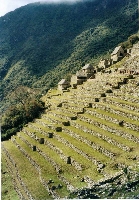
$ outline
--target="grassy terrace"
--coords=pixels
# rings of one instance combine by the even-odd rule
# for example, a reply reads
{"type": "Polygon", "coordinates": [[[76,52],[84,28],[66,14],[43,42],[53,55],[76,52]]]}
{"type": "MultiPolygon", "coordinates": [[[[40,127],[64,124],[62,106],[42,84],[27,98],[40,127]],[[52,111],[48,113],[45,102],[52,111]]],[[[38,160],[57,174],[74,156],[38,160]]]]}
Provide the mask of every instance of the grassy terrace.
{"type": "Polygon", "coordinates": [[[139,108],[139,104],[127,101],[119,99],[120,98],[113,97],[109,97],[107,98],[115,102],[120,103],[124,105],[124,104],[127,105],[132,106],[138,108],[139,108]]]}
{"type": "MultiPolygon", "coordinates": [[[[49,121],[55,121],[56,124],[57,122],[57,121],[62,124],[62,122],[67,121],[69,121],[65,118],[66,116],[69,117],[75,116],[76,115],[72,115],[70,111],[67,115],[63,112],[62,112],[61,116],[59,113],[61,112],[56,113],[58,112],[55,113],[58,114],[54,116],[53,114],[54,112],[53,113],[51,112],[46,115],[48,116],[46,116],[49,121]]],[[[62,109],[62,111],[65,111],[65,110],[62,109]]],[[[75,114],[77,113],[75,112],[74,112],[75,114]]]]}
{"type": "MultiPolygon", "coordinates": [[[[41,169],[41,175],[46,182],[47,182],[51,179],[52,179],[54,183],[51,185],[49,186],[51,187],[53,185],[58,186],[56,185],[61,184],[63,186],[60,190],[56,190],[56,193],[59,193],[62,198],[63,196],[67,195],[66,185],[60,180],[59,179],[57,176],[57,174],[55,170],[51,164],[42,156],[36,151],[32,151],[29,146],[20,139],[21,138],[16,137],[16,141],[27,153],[40,167],[41,169]]],[[[46,198],[44,199],[48,198],[48,199],[51,197],[44,197],[41,199],[46,198]]],[[[34,182],[36,182],[35,179],[34,182]]]]}
{"type": "MultiPolygon", "coordinates": [[[[91,115],[86,113],[80,115],[83,116],[89,119],[91,119],[95,121],[95,122],[99,122],[106,125],[110,127],[116,128],[116,129],[124,131],[128,133],[128,134],[132,134],[136,137],[139,138],[138,131],[135,131],[123,128],[116,124],[108,121],[91,115]]],[[[101,133],[102,132],[106,135],[118,141],[119,142],[121,142],[125,144],[125,145],[129,145],[130,147],[137,146],[137,144],[135,144],[135,143],[128,140],[124,139],[119,136],[112,134],[110,132],[103,130],[102,129],[91,124],[91,125],[87,123],[83,122],[82,121],[82,125],[87,126],[85,127],[89,127],[93,130],[101,133]]],[[[51,119],[60,121],[61,119],[61,118],[57,116],[58,117],[54,117],[50,112],[50,116],[48,113],[48,118],[50,119],[51,117],[51,119]]],[[[98,109],[88,108],[87,109],[87,110],[96,111],[101,111],[99,112],[105,114],[105,112],[98,109]]],[[[137,125],[139,124],[138,121],[133,121],[127,118],[126,118],[129,122],[137,125]]],[[[113,116],[113,114],[109,114],[109,113],[106,112],[106,114],[108,114],[108,116],[113,116]]],[[[125,117],[121,118],[117,115],[115,115],[119,117],[117,118],[123,120],[124,118],[125,117]]],[[[61,114],[62,116],[63,114],[63,108],[61,114]]],[[[59,109],[59,113],[60,115],[60,111],[59,109]]]]}
{"type": "MultiPolygon", "coordinates": [[[[117,146],[107,143],[109,142],[102,140],[104,139],[100,139],[97,137],[93,137],[91,134],[90,139],[93,143],[94,142],[99,145],[103,147],[111,152],[112,152],[118,155],[121,155],[121,148],[120,150],[117,146]]],[[[77,122],[77,124],[81,125],[87,128],[91,128],[89,129],[94,130],[90,127],[92,127],[92,125],[89,126],[89,124],[80,120],[75,121],[77,122]]],[[[103,130],[101,130],[101,133],[104,134],[103,130]]]]}
{"type": "MultiPolygon", "coordinates": [[[[62,136],[64,136],[62,137],[66,139],[71,143],[75,143],[78,148],[82,150],[85,150],[86,153],[91,155],[97,159],[99,155],[100,160],[99,158],[99,160],[102,162],[106,162],[111,160],[110,159],[100,153],[96,151],[91,147],[90,147],[82,142],[81,142],[70,136],[66,133],[62,132],[55,132],[55,134],[62,136]],[[84,146],[85,144],[85,148],[84,146]]],[[[92,138],[94,137],[89,134],[86,135],[84,132],[71,126],[65,126],[64,128],[68,130],[74,131],[74,132],[80,136],[85,137],[85,138],[91,140],[89,139],[94,139],[92,138]]],[[[42,137],[42,134],[35,130],[35,127],[34,129],[26,128],[28,131],[33,132],[39,137],[42,137]]],[[[44,138],[48,140],[48,137],[45,135],[43,135],[44,138]]],[[[40,128],[43,129],[43,126],[40,125],[40,128]]]]}
{"type": "MultiPolygon", "coordinates": [[[[104,143],[104,147],[105,147],[113,152],[118,153],[116,154],[121,155],[118,157],[120,157],[125,154],[128,156],[128,155],[130,156],[134,156],[135,154],[139,155],[138,148],[138,144],[135,143],[131,141],[127,140],[126,139],[116,135],[112,134],[111,133],[106,131],[102,129],[92,125],[93,124],[89,124],[80,120],[76,120],[76,123],[90,129],[91,130],[95,131],[99,133],[107,136],[113,139],[118,141],[120,143],[124,145],[126,144],[128,146],[134,149],[134,151],[132,152],[125,152],[120,149],[117,147],[113,145],[108,144],[105,140],[104,143]]],[[[98,141],[100,140],[96,139],[96,142],[98,142],[99,145],[100,143],[98,141]]]]}
{"type": "MultiPolygon", "coordinates": [[[[138,148],[138,144],[137,144],[133,142],[128,140],[129,139],[121,138],[121,137],[104,130],[103,130],[100,128],[88,123],[81,120],[77,120],[74,122],[78,123],[83,126],[100,133],[100,134],[102,133],[110,138],[111,138],[120,143],[124,145],[126,145],[131,148],[134,148],[136,150],[138,148]]],[[[116,129],[118,128],[118,129],[123,131],[123,129],[126,133],[126,131],[131,134],[130,131],[131,130],[126,129],[122,127],[118,127],[120,126],[116,124],[99,118],[93,116],[89,114],[83,114],[83,116],[89,119],[91,119],[95,121],[95,122],[99,122],[106,125],[116,129]]],[[[48,115],[48,118],[52,120],[58,120],[60,123],[61,119],[62,118],[57,117],[52,116],[54,115],[48,115]]],[[[136,131],[132,131],[135,135],[138,135],[138,132],[136,131]]],[[[108,146],[106,144],[107,148],[109,145],[112,149],[113,151],[113,145],[112,148],[110,143],[108,146]]],[[[120,149],[117,147],[116,147],[116,148],[120,149]]],[[[97,138],[96,141],[97,143],[97,138]]]]}
{"type": "MultiPolygon", "coordinates": [[[[93,116],[90,114],[84,113],[86,114],[82,115],[89,119],[94,120],[96,122],[100,122],[100,123],[112,128],[118,131],[119,130],[120,131],[124,131],[126,133],[131,134],[136,137],[139,138],[139,136],[138,131],[131,130],[120,126],[119,125],[112,122],[108,121],[104,119],[103,119],[93,116]]],[[[91,124],[90,126],[93,128],[91,124]]],[[[123,139],[122,137],[121,139],[123,139]]],[[[102,132],[102,129],[101,130],[102,132]]]]}
{"type": "Polygon", "coordinates": [[[116,106],[118,105],[107,104],[107,101],[106,103],[102,102],[96,102],[98,103],[94,103],[95,106],[95,104],[99,106],[100,105],[106,106],[106,107],[110,108],[109,112],[111,112],[111,110],[115,110],[123,112],[129,114],[134,115],[138,117],[139,117],[139,113],[128,109],[126,107],[126,109],[116,106]]]}
{"type": "MultiPolygon", "coordinates": [[[[14,160],[17,164],[17,168],[21,177],[22,177],[23,182],[27,185],[28,189],[31,193],[34,198],[36,199],[41,198],[41,199],[50,198],[47,191],[46,190],[42,185],[40,182],[39,178],[38,173],[33,166],[29,163],[28,159],[24,156],[23,155],[15,145],[9,141],[5,141],[7,142],[3,142],[4,146],[10,153],[10,154],[14,160]]],[[[14,171],[14,168],[13,169],[14,171]]]]}
{"type": "Polygon", "coordinates": [[[69,113],[68,110],[63,108],[59,108],[58,110],[52,110],[51,112],[58,115],[61,115],[61,118],[65,118],[66,120],[67,116],[69,118],[76,116],[76,112],[75,115],[73,112],[73,115],[70,111],[69,113]]]}
{"type": "MultiPolygon", "coordinates": [[[[52,159],[62,167],[64,174],[73,173],[77,173],[77,170],[73,168],[75,167],[68,165],[64,162],[63,161],[57,154],[57,153],[48,146],[43,144],[41,144],[32,138],[27,135],[23,133],[22,132],[21,136],[28,141],[29,141],[30,144],[34,144],[39,148],[50,157],[52,157],[52,159]]],[[[50,141],[52,140],[47,137],[42,135],[41,133],[37,132],[36,131],[36,135],[40,138],[43,137],[47,140],[49,141],[50,139],[50,141]]]]}
{"type": "Polygon", "coordinates": [[[37,120],[35,124],[37,124],[39,128],[39,124],[42,124],[43,123],[46,130],[48,130],[46,129],[50,130],[52,126],[53,127],[55,128],[61,126],[61,124],[56,124],[50,121],[52,120],[49,118],[42,118],[38,120],[37,120]],[[50,128],[49,129],[49,127],[50,127],[50,128]]]}
{"type": "MultiPolygon", "coordinates": [[[[51,139],[45,136],[43,137],[52,144],[59,148],[67,157],[70,156],[76,160],[77,161],[82,163],[83,166],[84,164],[85,169],[81,172],[75,169],[74,166],[66,164],[66,162],[62,160],[58,154],[56,152],[46,145],[40,144],[32,138],[23,133],[21,133],[21,136],[27,140],[31,144],[35,145],[39,148],[45,153],[52,158],[55,162],[61,166],[63,173],[62,173],[67,180],[71,182],[74,176],[75,176],[75,180],[73,184],[76,187],[80,187],[85,186],[85,183],[80,182],[80,179],[85,175],[89,174],[90,177],[95,180],[103,176],[99,174],[98,173],[96,170],[96,166],[91,162],[87,160],[82,156],[80,156],[77,152],[66,146],[62,143],[57,140],[58,139],[52,138],[51,139]]],[[[42,133],[41,135],[39,132],[35,132],[38,137],[42,137],[42,133]]],[[[55,134],[57,134],[56,132],[55,134]]]]}
{"type": "Polygon", "coordinates": [[[119,115],[108,112],[100,109],[95,109],[91,108],[90,110],[99,113],[97,114],[101,114],[112,118],[115,119],[120,120],[118,121],[124,120],[126,122],[133,124],[137,126],[139,126],[139,121],[133,120],[124,116],[119,115]]]}
{"type": "MultiPolygon", "coordinates": [[[[1,157],[1,198],[4,200],[10,199],[19,200],[19,198],[14,188],[12,179],[12,175],[9,170],[9,166],[8,168],[7,165],[10,166],[10,162],[8,162],[7,157],[4,152],[2,152],[1,157]]],[[[14,170],[13,168],[13,172],[14,174],[14,170]]],[[[21,188],[20,189],[21,191],[21,188]]]]}
{"type": "MultiPolygon", "coordinates": [[[[92,148],[91,146],[86,145],[85,144],[87,144],[82,141],[79,142],[77,139],[74,139],[74,143],[75,141],[78,147],[79,145],[79,148],[83,150],[83,148],[86,153],[91,155],[97,159],[99,158],[100,161],[106,163],[104,162],[109,162],[111,159],[97,151],[92,148]],[[84,149],[84,144],[85,146],[85,147],[84,149]]],[[[89,133],[87,133],[82,130],[78,128],[76,128],[73,126],[66,126],[65,125],[64,130],[73,131],[72,132],[72,133],[78,135],[76,136],[80,136],[85,139],[89,141],[95,142],[96,141],[96,137],[92,135],[89,133]]],[[[65,136],[65,138],[70,138],[67,140],[71,140],[72,137],[75,138],[76,137],[72,135],[72,136],[71,138],[71,134],[69,137],[69,133],[68,135],[67,131],[65,132],[67,133],[61,133],[59,134],[64,134],[65,136]]]]}
{"type": "MultiPolygon", "coordinates": [[[[68,143],[74,144],[73,145],[87,154],[96,158],[97,161],[98,159],[98,155],[99,157],[99,161],[103,162],[104,163],[108,162],[109,161],[110,161],[109,157],[108,159],[107,156],[103,155],[95,150],[93,148],[82,141],[80,141],[74,137],[73,137],[65,132],[59,132],[55,133],[55,134],[60,136],[68,141],[68,143]]],[[[76,134],[79,136],[81,136],[85,139],[89,139],[89,137],[85,137],[87,136],[84,134],[84,138],[82,135],[83,134],[78,134],[76,133],[75,129],[77,128],[74,129],[75,133],[76,134]]],[[[68,127],[64,127],[65,129],[72,130],[72,128],[68,127]]],[[[94,141],[96,140],[92,140],[95,138],[91,137],[92,141],[96,142],[94,141]]],[[[78,132],[80,132],[79,129],[78,132]]]]}
{"type": "MultiPolygon", "coordinates": [[[[19,197],[18,195],[18,199],[23,198],[26,200],[28,199],[28,197],[25,191],[24,190],[23,186],[22,186],[21,182],[17,176],[17,172],[19,175],[18,170],[16,165],[16,167],[12,164],[10,160],[5,153],[3,151],[3,155],[4,157],[4,153],[5,155],[6,162],[11,174],[12,174],[12,180],[11,180],[13,184],[15,189],[16,189],[17,193],[16,192],[16,196],[18,192],[19,197]]],[[[17,198],[15,195],[15,199],[17,198]]],[[[9,183],[10,182],[6,183],[9,184],[9,183]]],[[[23,179],[22,180],[23,182],[23,179]]],[[[13,198],[14,200],[14,197],[13,198]]]]}
{"type": "MultiPolygon", "coordinates": [[[[76,182],[72,183],[75,187],[82,187],[86,185],[85,183],[80,182],[80,180],[82,176],[80,172],[76,170],[74,166],[66,164],[66,162],[64,162],[56,152],[46,145],[42,144],[38,144],[40,143],[38,142],[32,138],[27,135],[23,133],[21,133],[21,136],[25,139],[31,144],[35,145],[40,149],[47,155],[51,158],[61,167],[62,171],[62,175],[70,182],[72,182],[73,176],[73,175],[76,176],[75,181],[76,182]],[[78,175],[78,179],[77,177],[78,175]]],[[[39,137],[43,137],[41,136],[43,135],[38,132],[36,132],[36,135],[39,137]]],[[[47,139],[49,138],[44,136],[44,138],[50,142],[51,142],[52,139],[47,139]]],[[[53,175],[52,176],[53,172],[51,175],[51,179],[54,180],[53,175]]],[[[53,168],[52,165],[51,168],[53,168]]],[[[56,173],[55,171],[54,175],[56,173]]],[[[42,157],[41,155],[40,157],[42,157]]],[[[63,183],[62,184],[63,186],[63,183]]]]}
{"type": "MultiPolygon", "coordinates": [[[[63,176],[74,188],[84,188],[90,185],[86,182],[81,180],[88,176],[91,180],[95,182],[103,178],[114,174],[122,169],[126,166],[131,166],[132,169],[137,168],[139,159],[139,145],[137,142],[139,138],[139,131],[132,130],[139,127],[139,114],[137,111],[139,108],[138,97],[134,97],[137,103],[133,102],[129,93],[129,88],[135,85],[134,82],[130,81],[119,89],[113,89],[113,93],[106,95],[106,97],[100,97],[100,94],[106,92],[107,88],[110,89],[111,87],[107,82],[115,85],[127,76],[120,74],[118,78],[118,73],[114,74],[110,74],[100,74],[94,80],[85,82],[83,85],[79,85],[76,89],[69,88],[68,92],[63,92],[56,90],[50,90],[47,95],[42,98],[49,107],[41,116],[40,118],[35,120],[24,127],[22,131],[18,132],[16,136],[14,136],[16,143],[40,166],[43,179],[47,182],[51,179],[55,182],[48,185],[51,188],[60,184],[64,187],[60,189],[55,189],[55,192],[62,198],[68,197],[69,193],[67,185],[59,178],[63,176]],[[67,164],[67,158],[70,156],[72,160],[72,164],[67,164]],[[39,143],[39,138],[44,138],[44,144],[39,143]],[[127,125],[120,126],[119,123],[123,120],[127,125]],[[37,151],[33,151],[31,144],[37,147],[37,151]],[[100,163],[105,165],[103,169],[99,170],[100,163]],[[58,174],[57,167],[61,168],[61,173],[58,174]],[[95,102],[95,97],[99,98],[100,102],[95,102]],[[57,127],[61,127],[63,129],[58,132],[57,127]],[[45,154],[46,158],[39,151],[39,150],[45,154]],[[49,133],[53,133],[52,138],[51,137],[49,133]],[[126,90],[126,94],[122,93],[126,90]],[[92,108],[88,107],[92,104],[92,108]],[[71,118],[76,116],[78,118],[71,118]],[[76,169],[80,167],[83,169],[76,169]]],[[[16,146],[16,145],[9,140],[2,143],[17,164],[15,169],[7,159],[8,165],[12,167],[14,178],[16,175],[16,168],[23,180],[35,200],[51,199],[46,189],[42,184],[37,170],[36,169],[16,146]]],[[[22,187],[17,179],[15,178],[17,186],[21,189],[24,199],[28,199],[22,187]]],[[[12,195],[13,199],[18,199],[12,187],[12,195]]],[[[2,159],[6,158],[6,154],[2,154],[2,159]]],[[[5,196],[3,199],[7,197],[4,192],[5,186],[3,192],[5,196]]]]}
{"type": "MultiPolygon", "coordinates": [[[[45,115],[44,122],[45,124],[45,119],[49,121],[49,124],[53,123],[54,126],[61,126],[62,124],[62,122],[67,121],[61,118],[56,117],[52,115],[50,114],[52,113],[45,115]]],[[[43,122],[43,117],[41,121],[43,122]]]]}
{"type": "MultiPolygon", "coordinates": [[[[103,130],[100,128],[89,124],[80,120],[76,120],[75,122],[79,124],[84,126],[85,127],[89,128],[94,131],[99,132],[97,133],[105,135],[122,144],[122,145],[126,145],[129,147],[134,149],[134,152],[131,152],[127,153],[122,150],[118,147],[114,145],[112,145],[108,143],[102,139],[100,139],[97,137],[93,136],[89,134],[84,133],[84,132],[73,127],[72,128],[75,132],[77,135],[77,133],[83,137],[84,137],[93,142],[95,142],[108,150],[117,154],[118,155],[117,157],[118,161],[120,156],[122,161],[122,158],[126,156],[127,157],[133,156],[136,151],[137,154],[138,150],[138,144],[135,143],[119,136],[113,134],[107,131],[103,130]]],[[[71,137],[67,140],[74,144],[78,147],[83,146],[83,145],[80,144],[78,140],[75,142],[77,140],[73,139],[71,141],[71,137]]],[[[92,118],[98,121],[98,119],[89,115],[85,114],[83,115],[87,117],[90,119],[92,118]]],[[[53,117],[52,115],[48,116],[50,115],[47,116],[52,119],[58,120],[60,121],[61,119],[57,117],[53,117]]],[[[67,134],[63,135],[65,133],[57,133],[55,134],[60,134],[62,138],[63,137],[67,139],[67,134]]],[[[67,129],[71,129],[71,128],[71,126],[64,127],[67,129]]],[[[104,121],[106,124],[106,120],[101,120],[101,124],[104,121]]],[[[131,161],[126,160],[126,163],[131,163],[131,161]]],[[[97,155],[96,150],[95,153],[92,155],[96,156],[97,155]]],[[[85,149],[87,150],[86,146],[85,148],[83,147],[85,152],[85,149]]],[[[113,124],[110,123],[112,127],[113,127],[113,124]]],[[[92,151],[93,152],[94,152],[93,148],[92,151]]],[[[100,154],[99,157],[100,158],[101,158],[100,154]]],[[[118,128],[122,129],[121,127],[118,128]]],[[[125,160],[124,158],[123,162],[125,160]]],[[[109,123],[108,121],[108,123],[107,126],[109,123]]],[[[89,148],[88,151],[89,153],[89,148]]]]}
{"type": "MultiPolygon", "coordinates": [[[[81,155],[80,155],[75,151],[69,147],[60,142],[55,138],[54,138],[51,140],[50,141],[53,145],[57,147],[61,150],[62,150],[62,151],[67,157],[70,156],[79,163],[84,166],[85,169],[83,170],[86,171],[90,166],[93,167],[92,162],[88,162],[88,160],[81,155]]],[[[96,167],[97,166],[94,166],[94,170],[96,167]]]]}
{"type": "MultiPolygon", "coordinates": [[[[44,132],[49,132],[52,131],[51,128],[48,127],[48,126],[43,126],[38,122],[37,123],[30,123],[29,127],[24,127],[24,128],[26,130],[26,129],[30,128],[31,131],[33,131],[33,133],[35,132],[33,131],[34,129],[32,129],[33,126],[34,128],[36,127],[36,129],[39,129],[40,128],[42,129],[42,131],[44,131],[44,132]],[[31,127],[31,128],[30,127],[31,127]]],[[[51,123],[49,122],[49,124],[51,123]]]]}

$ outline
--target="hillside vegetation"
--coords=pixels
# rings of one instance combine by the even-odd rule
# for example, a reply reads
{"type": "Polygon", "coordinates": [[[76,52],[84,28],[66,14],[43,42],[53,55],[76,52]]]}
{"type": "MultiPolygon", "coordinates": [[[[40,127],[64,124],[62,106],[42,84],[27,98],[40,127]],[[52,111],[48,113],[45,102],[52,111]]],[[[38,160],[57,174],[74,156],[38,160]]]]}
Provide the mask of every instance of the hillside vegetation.
{"type": "Polygon", "coordinates": [[[90,62],[96,65],[101,57],[112,51],[117,44],[127,39],[132,34],[137,33],[138,15],[138,2],[134,0],[106,0],[108,1],[99,0],[91,1],[84,1],[72,4],[44,4],[36,3],[27,5],[7,14],[0,18],[0,85],[0,109],[4,112],[12,104],[14,104],[9,97],[11,93],[20,86],[25,86],[39,89],[39,92],[45,94],[50,88],[55,87],[61,78],[68,76],[82,67],[86,62],[90,62]]]}
{"type": "MultiPolygon", "coordinates": [[[[43,96],[41,100],[45,103],[45,111],[40,117],[29,123],[19,132],[9,140],[2,142],[2,156],[7,165],[8,169],[12,174],[13,185],[20,199],[44,199],[73,198],[91,199],[98,198],[107,198],[111,199],[122,198],[134,199],[139,197],[139,110],[139,74],[130,74],[130,71],[139,70],[139,42],[133,46],[131,55],[125,58],[121,61],[102,72],[97,72],[94,79],[90,79],[81,85],[78,85],[76,89],[70,88],[62,92],[56,89],[49,90],[47,94],[43,96]],[[120,68],[124,68],[127,73],[120,73],[120,68]]],[[[2,197],[8,195],[10,191],[3,190],[2,197]]]]}

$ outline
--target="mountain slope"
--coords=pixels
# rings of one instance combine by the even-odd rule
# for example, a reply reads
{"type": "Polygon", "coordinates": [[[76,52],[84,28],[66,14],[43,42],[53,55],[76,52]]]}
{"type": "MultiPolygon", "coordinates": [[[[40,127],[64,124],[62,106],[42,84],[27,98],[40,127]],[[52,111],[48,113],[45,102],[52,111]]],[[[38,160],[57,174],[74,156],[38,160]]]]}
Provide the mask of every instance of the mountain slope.
{"type": "MultiPolygon", "coordinates": [[[[59,199],[63,198],[74,199],[120,199],[137,199],[139,196],[139,131],[139,74],[134,73],[139,67],[136,65],[139,60],[139,41],[134,46],[129,56],[102,72],[97,72],[94,79],[89,79],[81,85],[77,85],[77,89],[69,87],[67,91],[51,90],[42,99],[45,103],[47,107],[44,113],[37,119],[23,127],[23,129],[10,139],[2,142],[2,158],[6,161],[8,170],[12,176],[13,183],[19,198],[26,199],[59,199]],[[123,73],[121,73],[120,69],[123,69],[123,73]]],[[[7,193],[4,189],[1,196],[6,199],[13,188],[7,189],[7,193]]],[[[3,175],[7,173],[2,169],[3,175]]],[[[4,178],[2,184],[4,187],[4,178]]]]}
{"type": "Polygon", "coordinates": [[[24,85],[31,87],[39,88],[44,93],[51,87],[55,86],[59,80],[68,74],[74,72],[82,66],[86,62],[97,63],[97,58],[107,53],[120,42],[126,39],[130,35],[137,32],[137,1],[131,0],[110,0],[99,0],[93,1],[80,2],[73,4],[43,4],[37,3],[28,5],[20,8],[0,18],[0,52],[1,90],[1,102],[0,106],[4,111],[9,103],[10,104],[6,97],[10,92],[20,85],[24,85]]]}

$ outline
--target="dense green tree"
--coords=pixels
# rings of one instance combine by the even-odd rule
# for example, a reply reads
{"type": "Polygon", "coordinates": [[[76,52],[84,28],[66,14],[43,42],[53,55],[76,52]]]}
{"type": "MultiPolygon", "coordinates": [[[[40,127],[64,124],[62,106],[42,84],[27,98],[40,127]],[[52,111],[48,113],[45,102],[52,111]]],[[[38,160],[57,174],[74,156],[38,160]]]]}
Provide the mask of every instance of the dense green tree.
{"type": "Polygon", "coordinates": [[[24,87],[19,87],[16,91],[12,93],[11,97],[14,97],[15,103],[13,100],[14,104],[14,105],[8,109],[7,110],[3,116],[2,119],[1,132],[2,130],[2,140],[8,139],[14,134],[21,129],[24,125],[30,121],[32,121],[34,118],[39,116],[40,112],[44,109],[44,105],[43,102],[40,101],[30,88],[24,87]]]}

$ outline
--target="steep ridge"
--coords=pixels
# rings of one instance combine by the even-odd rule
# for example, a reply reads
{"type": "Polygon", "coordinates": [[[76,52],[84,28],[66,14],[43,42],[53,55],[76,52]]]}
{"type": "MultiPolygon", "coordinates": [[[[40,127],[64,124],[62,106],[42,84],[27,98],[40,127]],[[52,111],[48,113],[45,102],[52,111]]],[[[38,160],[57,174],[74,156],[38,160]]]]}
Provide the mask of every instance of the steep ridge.
{"type": "Polygon", "coordinates": [[[139,43],[133,46],[131,55],[122,61],[122,67],[126,69],[126,73],[120,73],[120,69],[116,70],[115,66],[102,72],[98,72],[94,79],[89,79],[81,85],[78,85],[76,89],[69,88],[68,90],[62,92],[58,90],[49,90],[48,94],[42,98],[46,106],[46,110],[39,119],[35,119],[34,122],[30,123],[8,141],[2,142],[2,155],[7,161],[9,168],[13,173],[13,180],[15,188],[20,198],[29,199],[40,199],[47,198],[51,199],[68,197],[69,198],[137,198],[139,187],[139,75],[131,74],[127,70],[131,70],[134,68],[139,69],[138,61],[139,51],[139,43]]]}
{"type": "Polygon", "coordinates": [[[39,89],[40,93],[45,94],[50,88],[55,87],[61,78],[76,72],[86,62],[90,62],[94,64],[98,64],[98,59],[107,54],[119,43],[127,39],[131,35],[138,31],[138,2],[134,0],[109,0],[105,1],[101,0],[89,0],[85,1],[79,1],[74,4],[48,4],[36,3],[27,5],[13,11],[0,18],[0,82],[1,86],[0,91],[0,107],[1,111],[5,111],[11,104],[9,94],[18,87],[22,85],[39,89]]]}

